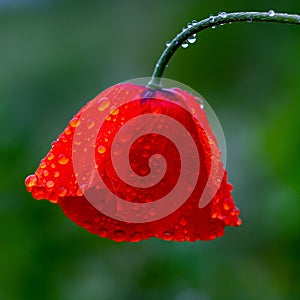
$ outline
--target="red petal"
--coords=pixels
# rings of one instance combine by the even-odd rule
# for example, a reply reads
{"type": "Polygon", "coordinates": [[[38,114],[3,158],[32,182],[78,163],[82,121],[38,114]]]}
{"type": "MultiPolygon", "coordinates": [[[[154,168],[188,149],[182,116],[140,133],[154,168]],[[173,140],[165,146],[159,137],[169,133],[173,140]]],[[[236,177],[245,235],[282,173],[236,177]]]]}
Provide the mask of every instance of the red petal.
{"type": "MultiPolygon", "coordinates": [[[[130,241],[135,242],[152,237],[180,241],[209,240],[224,235],[224,226],[240,226],[239,211],[235,206],[231,193],[232,187],[227,181],[227,174],[222,165],[216,139],[210,127],[204,109],[198,110],[198,120],[201,119],[201,124],[197,123],[194,118],[189,116],[184,109],[195,105],[195,98],[190,94],[177,88],[155,92],[155,97],[150,100],[144,99],[148,88],[128,83],[114,86],[104,91],[84,106],[70,122],[64,131],[52,145],[51,149],[45,158],[41,160],[40,164],[35,174],[27,177],[25,183],[28,191],[37,199],[47,199],[60,205],[67,216],[77,224],[102,237],[106,237],[119,242],[124,241],[130,241]],[[98,174],[110,191],[129,202],[154,203],[174,188],[180,175],[181,161],[178,151],[171,141],[162,136],[153,134],[145,135],[132,144],[129,154],[129,160],[132,168],[139,176],[144,176],[150,173],[149,164],[149,158],[158,153],[164,156],[166,163],[165,179],[149,188],[139,188],[123,182],[116,172],[110,157],[112,147],[115,136],[125,123],[141,115],[148,113],[164,114],[174,118],[188,130],[196,143],[200,162],[200,175],[186,202],[174,211],[164,217],[153,221],[133,222],[127,222],[109,217],[93,206],[83,193],[88,190],[97,189],[92,172],[83,175],[88,183],[84,188],[78,185],[78,177],[74,172],[74,146],[81,141],[76,137],[82,133],[75,130],[83,120],[88,128],[96,126],[93,118],[86,119],[85,114],[96,105],[99,111],[110,111],[97,136],[94,150],[98,174]],[[221,182],[213,182],[218,185],[218,190],[209,203],[203,207],[199,207],[199,200],[209,180],[210,172],[224,172],[221,182]],[[116,99],[121,99],[126,105],[113,109],[110,104],[116,99]]],[[[148,217],[152,220],[158,212],[153,209],[149,208],[148,217]]],[[[100,200],[109,202],[109,198],[100,200]]],[[[185,145],[188,150],[190,145],[185,145]]]]}

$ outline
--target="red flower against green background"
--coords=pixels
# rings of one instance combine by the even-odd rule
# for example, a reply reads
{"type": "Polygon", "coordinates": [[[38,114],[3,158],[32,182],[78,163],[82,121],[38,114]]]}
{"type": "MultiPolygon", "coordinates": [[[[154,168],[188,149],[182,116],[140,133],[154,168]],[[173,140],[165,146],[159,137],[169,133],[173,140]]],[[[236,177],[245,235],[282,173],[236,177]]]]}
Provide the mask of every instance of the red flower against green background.
{"type": "Polygon", "coordinates": [[[221,161],[221,155],[204,110],[194,96],[178,88],[154,90],[141,85],[126,83],[111,87],[101,93],[83,107],[73,118],[63,132],[53,144],[50,151],[41,162],[35,174],[27,177],[25,182],[28,191],[37,199],[46,199],[61,206],[66,215],[76,223],[91,232],[118,241],[131,241],[135,242],[152,237],[168,240],[183,241],[210,240],[223,235],[225,226],[240,226],[239,211],[235,206],[231,193],[232,187],[227,181],[227,174],[221,161]]]}

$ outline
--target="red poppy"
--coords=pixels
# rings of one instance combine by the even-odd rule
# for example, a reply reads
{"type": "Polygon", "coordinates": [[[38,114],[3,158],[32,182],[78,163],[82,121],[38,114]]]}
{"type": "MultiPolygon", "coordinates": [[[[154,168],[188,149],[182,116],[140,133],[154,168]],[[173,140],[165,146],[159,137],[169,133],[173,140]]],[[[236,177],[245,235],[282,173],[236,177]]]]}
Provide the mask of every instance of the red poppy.
{"type": "Polygon", "coordinates": [[[196,103],[194,96],[178,88],[155,91],[143,86],[127,83],[111,87],[99,94],[78,112],[52,146],[46,157],[42,159],[38,168],[34,174],[27,177],[25,181],[26,187],[35,199],[46,199],[59,205],[70,219],[90,232],[119,242],[124,241],[135,242],[154,237],[166,240],[183,241],[210,240],[224,235],[224,226],[239,226],[241,222],[231,194],[232,187],[227,181],[227,174],[223,167],[216,139],[209,125],[204,109],[192,106],[196,103]],[[159,133],[167,117],[174,120],[171,126],[165,126],[175,138],[166,137],[159,133]],[[135,186],[133,182],[125,182],[124,176],[128,178],[149,178],[135,186]],[[126,123],[132,123],[143,115],[143,121],[123,130],[126,123]],[[163,176],[155,181],[152,175],[156,166],[163,176]],[[122,151],[127,153],[128,161],[118,158],[122,151]],[[98,113],[105,116],[98,127],[97,122],[98,113]],[[150,114],[155,117],[163,116],[165,118],[147,121],[150,114]],[[165,203],[158,201],[173,192],[165,203]],[[125,145],[131,138],[133,142],[127,150],[125,145]],[[210,193],[210,198],[202,198],[204,193],[210,193]],[[189,133],[179,133],[181,127],[189,133]],[[185,184],[175,190],[180,182],[185,184]],[[191,149],[197,150],[197,155],[193,154],[191,149]],[[127,166],[133,171],[126,173],[127,166]],[[188,178],[183,180],[182,172],[188,178]],[[186,159],[181,156],[184,150],[186,159]],[[135,138],[134,133],[142,135],[135,138]],[[122,166],[116,168],[116,162],[122,166]],[[191,175],[194,181],[190,183],[191,175]],[[153,132],[148,131],[154,128],[153,132]]]}

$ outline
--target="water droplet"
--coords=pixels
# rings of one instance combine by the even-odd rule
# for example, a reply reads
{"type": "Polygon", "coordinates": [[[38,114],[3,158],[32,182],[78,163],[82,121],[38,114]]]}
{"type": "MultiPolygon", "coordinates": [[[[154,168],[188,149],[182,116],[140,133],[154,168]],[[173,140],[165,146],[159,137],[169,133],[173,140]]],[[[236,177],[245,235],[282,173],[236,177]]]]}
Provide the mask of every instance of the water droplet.
{"type": "Polygon", "coordinates": [[[101,216],[100,215],[96,215],[94,218],[94,222],[97,223],[99,223],[101,220],[101,216]]]}
{"type": "Polygon", "coordinates": [[[148,214],[153,217],[156,215],[156,209],[152,207],[152,208],[149,209],[148,214]]]}
{"type": "Polygon", "coordinates": [[[224,198],[223,202],[223,206],[224,210],[229,210],[233,208],[234,208],[234,204],[231,198],[224,198]]]}
{"type": "Polygon", "coordinates": [[[47,165],[45,161],[41,161],[39,167],[42,169],[46,168],[47,165]]]}
{"type": "Polygon", "coordinates": [[[34,175],[30,175],[26,177],[25,181],[25,185],[28,187],[32,187],[36,185],[37,181],[37,177],[34,175]]]}
{"type": "Polygon", "coordinates": [[[143,163],[140,167],[140,171],[141,175],[145,175],[144,176],[149,174],[150,173],[150,169],[148,165],[144,164],[143,163]]]}
{"type": "Polygon", "coordinates": [[[171,43],[170,41],[167,41],[166,44],[167,47],[169,47],[171,43]]]}
{"type": "Polygon", "coordinates": [[[119,108],[112,108],[110,112],[111,115],[117,115],[119,112],[119,108]]]}
{"type": "Polygon", "coordinates": [[[65,154],[60,154],[58,157],[58,163],[62,165],[64,165],[68,163],[69,159],[65,154]]]}
{"type": "Polygon", "coordinates": [[[217,15],[223,18],[226,18],[227,17],[227,13],[225,12],[221,12],[217,15]]]}
{"type": "Polygon", "coordinates": [[[211,230],[210,234],[209,235],[210,240],[211,239],[215,239],[217,236],[217,232],[215,230],[211,230]]]}
{"type": "Polygon", "coordinates": [[[79,187],[76,192],[76,195],[79,197],[83,196],[83,193],[81,189],[79,187]]]}
{"type": "Polygon", "coordinates": [[[172,240],[174,236],[173,232],[167,231],[166,230],[163,234],[163,239],[168,241],[172,240]]]}
{"type": "Polygon", "coordinates": [[[132,136],[133,135],[130,128],[122,127],[119,132],[119,138],[121,142],[127,142],[132,136]]]}
{"type": "Polygon", "coordinates": [[[59,197],[65,197],[68,191],[69,190],[65,187],[62,186],[58,187],[56,191],[59,197]]]}
{"type": "Polygon", "coordinates": [[[147,141],[146,141],[143,146],[143,147],[145,150],[149,150],[151,147],[151,143],[147,141]]]}
{"type": "Polygon", "coordinates": [[[53,175],[55,178],[59,177],[60,173],[57,171],[56,170],[53,174],[53,175]]]}
{"type": "Polygon", "coordinates": [[[215,25],[210,28],[214,29],[216,28],[216,27],[215,25]]]}
{"type": "Polygon", "coordinates": [[[117,242],[121,242],[125,240],[126,236],[125,232],[122,230],[117,230],[113,232],[112,235],[112,239],[116,241],[117,242]]]}
{"type": "Polygon", "coordinates": [[[213,23],[215,19],[214,15],[210,15],[209,18],[210,23],[213,23]]]}
{"type": "Polygon", "coordinates": [[[189,22],[187,25],[187,28],[191,28],[192,26],[191,22],[190,24],[189,22]]]}
{"type": "Polygon", "coordinates": [[[50,180],[46,182],[46,186],[49,188],[51,188],[56,184],[52,181],[50,180]]]}
{"type": "Polygon", "coordinates": [[[138,242],[142,240],[142,233],[140,232],[134,232],[130,237],[130,241],[133,242],[138,242]]]}
{"type": "Polygon", "coordinates": [[[182,48],[187,48],[189,45],[187,41],[185,41],[181,44],[182,48]]]}
{"type": "Polygon", "coordinates": [[[79,126],[81,122],[79,118],[76,117],[72,119],[69,124],[70,124],[71,127],[75,128],[79,126]]]}
{"type": "Polygon", "coordinates": [[[187,224],[187,218],[183,215],[181,216],[180,216],[179,220],[179,224],[182,226],[186,226],[187,224]]]}
{"type": "Polygon", "coordinates": [[[98,148],[98,153],[102,154],[105,153],[106,149],[106,147],[102,145],[101,144],[98,148]]]}
{"type": "Polygon", "coordinates": [[[54,154],[52,153],[48,153],[47,157],[46,155],[47,160],[52,160],[54,158],[54,154]]]}
{"type": "Polygon", "coordinates": [[[274,17],[275,15],[275,11],[274,10],[270,10],[269,9],[268,14],[270,17],[274,17]]]}
{"type": "Polygon", "coordinates": [[[119,143],[115,143],[117,144],[114,144],[113,150],[113,154],[116,155],[118,155],[122,153],[122,148],[120,144],[119,143]]]}
{"type": "Polygon", "coordinates": [[[187,40],[190,44],[192,44],[196,42],[196,34],[195,34],[191,36],[187,39],[187,40]]]}
{"type": "Polygon", "coordinates": [[[45,177],[49,175],[49,171],[48,170],[44,170],[43,172],[43,176],[45,176],[45,177]]]}
{"type": "Polygon", "coordinates": [[[110,102],[107,98],[102,98],[96,102],[99,104],[100,104],[98,108],[99,111],[104,111],[108,106],[109,108],[110,102]]]}
{"type": "Polygon", "coordinates": [[[89,119],[87,123],[88,127],[88,129],[90,129],[94,127],[95,123],[93,119],[89,119]]]}
{"type": "Polygon", "coordinates": [[[193,20],[192,23],[193,26],[197,24],[198,23],[197,20],[193,20]]]}
{"type": "Polygon", "coordinates": [[[98,231],[98,235],[101,237],[105,238],[107,236],[108,232],[109,231],[105,228],[100,228],[98,231]]]}
{"type": "MultiPolygon", "coordinates": [[[[182,32],[186,31],[188,29],[184,27],[182,28],[182,32]]],[[[178,35],[177,34],[177,36],[178,36],[178,35]]]]}
{"type": "Polygon", "coordinates": [[[252,21],[252,17],[249,17],[247,20],[248,23],[251,23],[252,21]]]}
{"type": "Polygon", "coordinates": [[[64,132],[65,132],[66,136],[67,135],[71,134],[72,131],[71,130],[69,127],[67,127],[64,132]]]}

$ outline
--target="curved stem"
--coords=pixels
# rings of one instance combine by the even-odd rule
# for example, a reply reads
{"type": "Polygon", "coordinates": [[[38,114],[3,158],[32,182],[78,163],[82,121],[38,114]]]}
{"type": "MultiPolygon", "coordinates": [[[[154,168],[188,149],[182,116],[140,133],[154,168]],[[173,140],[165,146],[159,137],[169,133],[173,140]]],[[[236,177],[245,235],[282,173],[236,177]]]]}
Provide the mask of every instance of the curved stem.
{"type": "Polygon", "coordinates": [[[153,73],[151,79],[148,84],[148,87],[156,89],[161,87],[161,78],[166,67],[169,61],[176,50],[180,47],[182,43],[195,34],[208,28],[213,28],[218,25],[231,23],[238,22],[265,22],[284,23],[300,25],[300,15],[283,13],[276,13],[271,10],[268,12],[248,12],[226,13],[224,12],[220,13],[216,16],[210,16],[209,18],[202,20],[198,22],[193,22],[191,26],[177,35],[170,43],[164,51],[158,61],[156,65],[153,73]]]}

